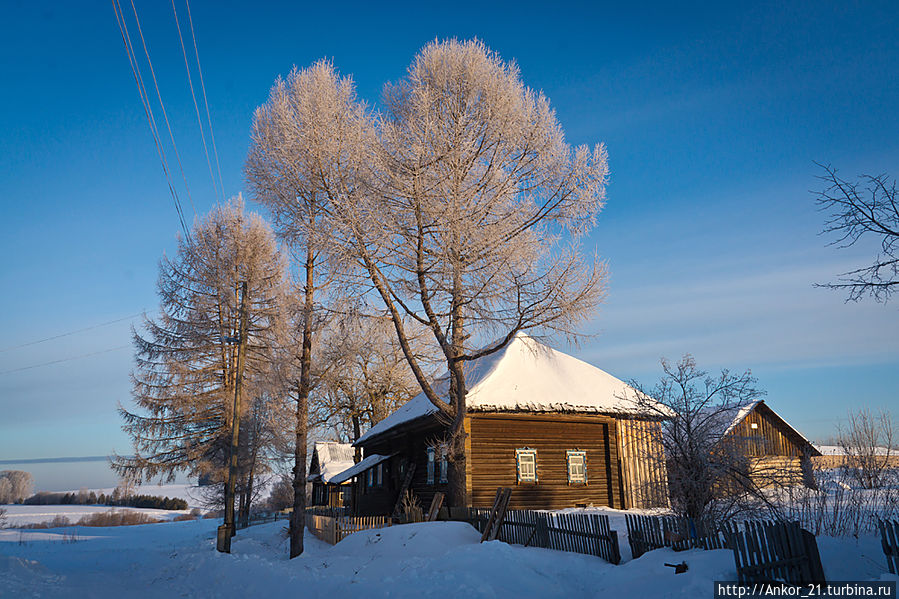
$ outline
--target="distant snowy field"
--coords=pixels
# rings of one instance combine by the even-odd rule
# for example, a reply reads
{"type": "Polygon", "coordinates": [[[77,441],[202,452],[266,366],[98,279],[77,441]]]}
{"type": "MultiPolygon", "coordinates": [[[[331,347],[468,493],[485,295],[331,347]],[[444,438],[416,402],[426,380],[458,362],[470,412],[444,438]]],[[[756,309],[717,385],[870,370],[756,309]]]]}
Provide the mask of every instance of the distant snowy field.
{"type": "Polygon", "coordinates": [[[68,518],[73,525],[81,518],[99,512],[106,512],[111,510],[120,511],[141,512],[153,518],[163,520],[170,520],[181,514],[189,513],[191,510],[169,510],[123,507],[115,507],[103,505],[53,505],[41,506],[19,505],[6,505],[7,514],[6,518],[8,527],[13,528],[19,527],[29,524],[37,524],[53,520],[55,516],[60,515],[68,518]]]}
{"type": "MultiPolygon", "coordinates": [[[[135,487],[134,494],[155,495],[164,497],[184,499],[188,504],[188,510],[170,510],[124,507],[114,507],[103,505],[2,505],[7,511],[7,526],[13,528],[29,524],[37,524],[50,521],[57,515],[67,517],[73,525],[83,516],[111,510],[140,512],[156,519],[170,520],[182,514],[189,513],[191,508],[200,506],[198,487],[188,484],[175,484],[171,485],[144,485],[135,487]]],[[[111,494],[115,487],[107,488],[87,489],[88,492],[111,494]]]]}
{"type": "MultiPolygon", "coordinates": [[[[158,495],[162,497],[178,498],[187,501],[187,510],[163,510],[144,508],[122,507],[114,507],[106,505],[6,505],[2,506],[6,511],[6,525],[11,528],[50,521],[57,516],[65,516],[73,525],[82,517],[111,510],[135,512],[141,512],[159,520],[170,520],[182,514],[190,513],[191,508],[200,506],[198,489],[195,485],[185,484],[176,485],[142,485],[134,488],[134,495],[158,495]]],[[[88,489],[87,492],[94,491],[98,496],[101,492],[109,495],[116,487],[88,489]]]]}
{"type": "MultiPolygon", "coordinates": [[[[0,530],[0,595],[7,597],[89,597],[99,599],[129,597],[206,597],[241,598],[262,596],[345,597],[562,597],[711,597],[713,580],[733,580],[736,572],[730,550],[676,552],[658,549],[632,561],[623,539],[624,565],[613,566],[595,557],[491,542],[479,544],[479,534],[467,524],[452,522],[424,523],[360,532],[331,547],[306,534],[306,553],[294,560],[288,560],[283,521],[262,525],[240,532],[234,541],[232,555],[219,554],[214,550],[217,519],[112,528],[71,527],[37,531],[0,530]],[[676,576],[664,563],[688,562],[689,570],[676,576]]],[[[818,538],[827,576],[831,580],[862,579],[897,580],[889,574],[876,536],[853,540],[818,538]]]]}

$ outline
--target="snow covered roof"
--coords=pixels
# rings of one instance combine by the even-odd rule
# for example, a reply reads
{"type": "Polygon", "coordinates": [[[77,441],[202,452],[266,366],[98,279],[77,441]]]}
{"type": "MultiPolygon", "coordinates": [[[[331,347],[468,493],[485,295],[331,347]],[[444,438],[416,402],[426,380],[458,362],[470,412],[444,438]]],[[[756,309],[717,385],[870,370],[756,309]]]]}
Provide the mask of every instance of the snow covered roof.
{"type": "MultiPolygon", "coordinates": [[[[823,455],[828,456],[839,456],[848,455],[845,447],[838,445],[815,445],[816,449],[823,455]]],[[[899,450],[881,446],[871,448],[865,448],[861,450],[866,453],[870,452],[874,455],[881,455],[885,456],[890,455],[897,455],[899,450]]]]}
{"type": "Polygon", "coordinates": [[[390,458],[394,454],[386,455],[372,454],[349,468],[332,477],[329,482],[333,484],[340,484],[347,481],[368,469],[390,458]]]}
{"type": "Polygon", "coordinates": [[[333,478],[355,464],[355,450],[350,444],[346,444],[334,442],[322,442],[320,441],[315,443],[314,452],[318,467],[318,474],[325,483],[334,483],[333,478]]]}
{"type": "Polygon", "coordinates": [[[714,420],[716,428],[721,432],[716,433],[719,438],[725,436],[735,428],[754,410],[760,405],[764,405],[770,413],[780,420],[802,441],[808,446],[817,451],[817,449],[805,436],[792,426],[782,417],[778,414],[763,400],[759,399],[754,401],[725,408],[709,408],[710,411],[714,411],[711,415],[714,420]]]}
{"type": "MultiPolygon", "coordinates": [[[[636,391],[624,382],[592,365],[542,344],[525,334],[519,333],[501,350],[466,364],[466,381],[469,389],[466,399],[468,411],[572,412],[653,416],[661,414],[674,415],[668,408],[657,403],[650,409],[633,401],[636,391]]],[[[438,412],[436,408],[422,392],[366,432],[355,444],[363,443],[402,424],[438,412]]],[[[434,381],[435,390],[442,399],[447,396],[449,382],[447,374],[434,381]]]]}
{"type": "Polygon", "coordinates": [[[755,409],[758,404],[763,402],[763,400],[756,400],[743,404],[736,405],[725,408],[715,407],[707,408],[701,412],[708,412],[708,416],[714,420],[714,428],[718,429],[716,434],[721,437],[725,436],[737,426],[755,409]]]}

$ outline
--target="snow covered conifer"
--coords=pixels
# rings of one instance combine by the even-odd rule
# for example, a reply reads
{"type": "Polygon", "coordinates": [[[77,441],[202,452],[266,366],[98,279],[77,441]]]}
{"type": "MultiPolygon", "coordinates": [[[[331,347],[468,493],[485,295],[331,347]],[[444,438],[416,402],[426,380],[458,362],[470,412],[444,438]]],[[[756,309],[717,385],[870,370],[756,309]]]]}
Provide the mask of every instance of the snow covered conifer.
{"type": "MultiPolygon", "coordinates": [[[[145,318],[144,331],[133,331],[137,365],[132,373],[134,411],[120,407],[125,431],[133,438],[134,457],[114,456],[113,468],[127,480],[138,481],[161,477],[171,480],[178,471],[222,481],[229,453],[238,345],[232,341],[238,336],[240,284],[247,281],[248,336],[244,378],[244,398],[265,397],[266,381],[278,328],[281,322],[286,266],[270,228],[259,215],[245,212],[242,200],[238,199],[216,208],[203,220],[194,225],[189,239],[180,238],[177,257],[161,259],[159,280],[160,314],[157,318],[145,318]]],[[[241,434],[241,463],[245,465],[248,435],[241,434]]],[[[247,417],[254,401],[246,400],[241,418],[247,417]]]]}

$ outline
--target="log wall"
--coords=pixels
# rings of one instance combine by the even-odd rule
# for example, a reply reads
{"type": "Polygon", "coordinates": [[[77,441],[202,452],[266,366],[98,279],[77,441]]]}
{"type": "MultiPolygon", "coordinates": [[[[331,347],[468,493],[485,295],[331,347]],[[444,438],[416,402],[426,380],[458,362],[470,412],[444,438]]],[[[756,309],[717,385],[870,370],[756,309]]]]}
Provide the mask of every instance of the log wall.
{"type": "Polygon", "coordinates": [[[616,420],[607,416],[594,415],[471,413],[470,420],[471,451],[469,457],[470,500],[473,507],[492,507],[497,487],[512,487],[511,509],[555,509],[585,504],[623,508],[625,503],[620,474],[616,420]],[[537,450],[537,483],[518,483],[515,450],[526,447],[537,450]],[[568,484],[566,450],[586,451],[587,458],[587,484],[568,484]]]}
{"type": "Polygon", "coordinates": [[[661,424],[657,421],[619,419],[618,424],[619,455],[621,460],[625,504],[625,508],[642,508],[669,507],[667,479],[667,471],[661,433],[661,424]]]}

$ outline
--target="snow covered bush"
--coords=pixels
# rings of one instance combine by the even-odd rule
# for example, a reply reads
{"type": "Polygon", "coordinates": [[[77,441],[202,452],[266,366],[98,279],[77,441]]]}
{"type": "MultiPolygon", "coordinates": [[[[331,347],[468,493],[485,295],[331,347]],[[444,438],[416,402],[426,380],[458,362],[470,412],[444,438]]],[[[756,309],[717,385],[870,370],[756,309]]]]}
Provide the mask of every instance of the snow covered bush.
{"type": "Polygon", "coordinates": [[[13,470],[0,471],[0,504],[9,504],[19,502],[32,494],[33,490],[33,478],[31,474],[25,471],[13,470]]]}
{"type": "Polygon", "coordinates": [[[839,430],[838,443],[845,460],[842,467],[845,476],[852,479],[857,485],[865,489],[873,489],[897,484],[899,477],[899,471],[896,467],[895,463],[899,450],[895,449],[897,439],[896,428],[888,411],[872,412],[866,409],[849,412],[847,426],[839,430]]]}
{"type": "Polygon", "coordinates": [[[662,419],[662,442],[665,455],[648,455],[647,459],[661,460],[667,469],[670,501],[674,513],[699,520],[709,518],[719,521],[738,515],[756,515],[762,511],[770,512],[773,507],[755,479],[749,475],[748,457],[736,444],[722,442],[728,428],[721,423],[734,420],[735,410],[763,396],[764,392],[755,387],[756,380],[749,370],[737,376],[724,369],[715,377],[698,368],[693,357],[687,353],[675,365],[665,359],[661,360],[663,375],[653,389],[646,389],[635,380],[629,383],[636,391],[633,396],[624,398],[642,405],[648,414],[662,419]]]}
{"type": "Polygon", "coordinates": [[[829,470],[817,470],[815,474],[818,488],[796,487],[786,487],[771,495],[771,499],[778,507],[779,516],[785,519],[800,521],[803,527],[813,533],[837,537],[850,536],[857,537],[861,534],[876,532],[878,519],[899,519],[899,484],[895,481],[868,490],[857,483],[854,476],[843,468],[829,470]]]}
{"type": "Polygon", "coordinates": [[[163,522],[160,520],[152,517],[142,512],[138,512],[129,510],[110,510],[105,512],[96,513],[84,516],[76,524],[80,526],[102,527],[138,525],[163,522]]]}

